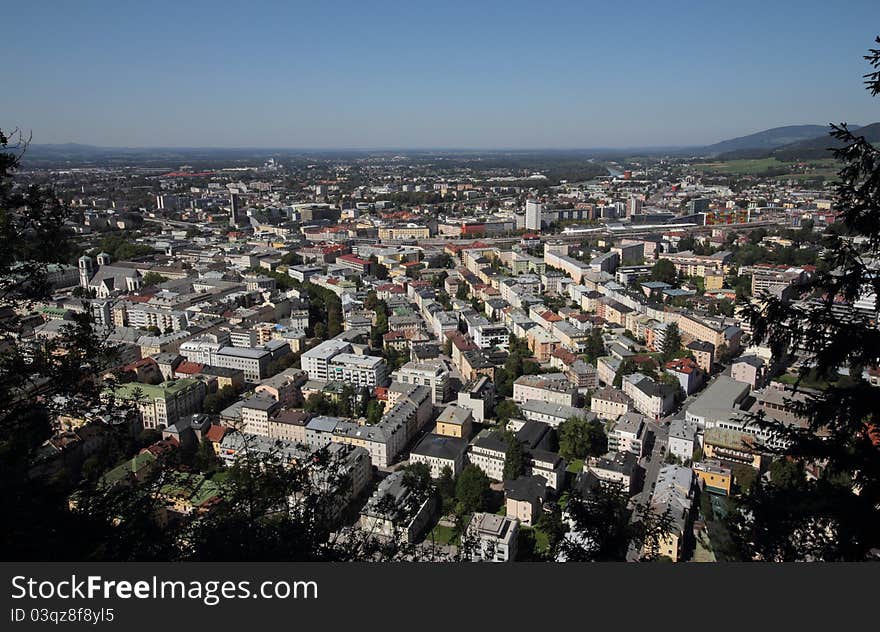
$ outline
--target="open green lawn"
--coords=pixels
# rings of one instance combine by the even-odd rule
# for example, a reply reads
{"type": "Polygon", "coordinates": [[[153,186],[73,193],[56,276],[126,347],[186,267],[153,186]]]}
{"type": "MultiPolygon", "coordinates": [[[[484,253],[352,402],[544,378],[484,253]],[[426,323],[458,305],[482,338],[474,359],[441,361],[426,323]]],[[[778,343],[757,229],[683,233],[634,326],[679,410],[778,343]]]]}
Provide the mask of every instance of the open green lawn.
{"type": "Polygon", "coordinates": [[[820,390],[824,390],[829,387],[829,383],[824,380],[811,379],[810,375],[804,376],[798,383],[798,376],[790,373],[786,373],[775,378],[775,380],[787,385],[793,385],[797,384],[803,388],[810,388],[820,390]]]}
{"type": "Polygon", "coordinates": [[[774,158],[766,158],[762,159],[746,159],[694,164],[694,168],[701,170],[715,173],[746,174],[759,174],[773,168],[778,168],[782,167],[787,163],[782,163],[774,158]]]}
{"type": "Polygon", "coordinates": [[[433,535],[433,541],[439,544],[446,545],[454,543],[456,539],[452,528],[437,524],[434,528],[426,537],[426,541],[430,542],[433,535]]]}
{"type": "Polygon", "coordinates": [[[576,474],[580,473],[582,471],[584,462],[582,459],[575,459],[568,464],[567,471],[576,474]]]}
{"type": "Polygon", "coordinates": [[[786,162],[780,161],[775,158],[763,158],[759,159],[744,159],[693,164],[693,168],[706,172],[718,174],[745,175],[765,175],[769,172],[777,172],[781,171],[785,174],[776,176],[780,177],[798,179],[811,179],[819,177],[831,178],[836,176],[840,164],[832,160],[808,160],[797,162],[786,162]],[[806,170],[802,165],[807,165],[806,170]]]}
{"type": "Polygon", "coordinates": [[[547,535],[539,528],[535,527],[534,529],[536,546],[538,550],[544,552],[549,549],[549,540],[547,535]]]}
{"type": "Polygon", "coordinates": [[[226,481],[230,474],[230,470],[220,470],[212,475],[210,479],[219,484],[226,481]]]}

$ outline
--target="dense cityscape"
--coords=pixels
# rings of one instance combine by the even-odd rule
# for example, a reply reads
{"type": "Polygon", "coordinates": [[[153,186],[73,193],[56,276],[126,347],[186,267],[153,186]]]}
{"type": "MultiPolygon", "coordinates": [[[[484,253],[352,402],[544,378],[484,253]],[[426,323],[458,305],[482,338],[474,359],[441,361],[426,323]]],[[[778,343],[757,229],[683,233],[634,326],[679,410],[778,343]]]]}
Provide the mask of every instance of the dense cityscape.
{"type": "MultiPolygon", "coordinates": [[[[76,323],[88,322],[100,340],[101,356],[84,358],[100,404],[68,406],[65,395],[51,418],[52,436],[43,441],[29,465],[29,476],[51,479],[72,513],[90,511],[97,494],[123,491],[149,501],[149,521],[165,532],[197,528],[239,501],[238,469],[262,460],[304,474],[321,494],[317,507],[326,542],[358,541],[365,558],[507,561],[609,559],[713,562],[745,559],[729,533],[730,516],[756,483],[783,488],[823,476],[821,463],[784,457],[787,437],[757,418],[799,428],[809,427],[798,405],[832,381],[860,379],[880,386],[877,366],[828,376],[811,369],[809,357],[754,340],[746,309],[772,297],[798,302],[815,300],[806,289],[823,262],[822,233],[839,225],[833,160],[680,156],[587,156],[572,152],[361,152],[241,156],[216,150],[185,164],[156,164],[155,158],[64,155],[62,148],[37,148],[22,155],[14,186],[49,186],[67,212],[62,226],[72,246],[68,260],[46,268],[47,295],[18,308],[14,339],[30,354],[66,354],[76,323]],[[589,511],[619,512],[623,522],[650,528],[617,534],[596,558],[589,511]]],[[[876,321],[876,295],[868,292],[840,304],[876,321]]],[[[29,394],[52,393],[47,378],[26,384],[29,394]]]]}
{"type": "Polygon", "coordinates": [[[561,625],[615,619],[655,625],[681,603],[692,624],[713,625],[726,602],[748,590],[748,608],[818,625],[870,591],[880,557],[880,12],[878,0],[710,3],[478,2],[116,2],[10,3],[5,20],[0,129],[0,564],[8,625],[76,623],[179,627],[187,610],[203,628],[319,623],[361,626],[384,605],[383,627],[422,626],[427,606],[440,605],[439,623],[477,612],[495,625],[526,626],[526,612],[561,625]],[[553,584],[553,595],[539,604],[518,604],[520,592],[553,584]]]}

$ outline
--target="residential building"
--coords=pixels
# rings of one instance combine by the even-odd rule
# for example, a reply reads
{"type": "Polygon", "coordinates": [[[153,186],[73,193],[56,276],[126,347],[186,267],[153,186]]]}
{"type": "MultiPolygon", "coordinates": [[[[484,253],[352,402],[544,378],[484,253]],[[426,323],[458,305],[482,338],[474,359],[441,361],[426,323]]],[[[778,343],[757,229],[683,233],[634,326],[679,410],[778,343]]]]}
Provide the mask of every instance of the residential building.
{"type": "Polygon", "coordinates": [[[652,419],[657,420],[671,412],[675,403],[676,388],[666,384],[659,383],[642,373],[637,372],[623,377],[622,384],[624,393],[632,399],[634,409],[652,419]]]}
{"type": "Polygon", "coordinates": [[[426,529],[436,508],[436,502],[431,494],[422,499],[404,483],[404,471],[395,471],[381,481],[360,514],[359,527],[369,534],[410,543],[415,542],[426,529]]]}
{"type": "Polygon", "coordinates": [[[457,395],[457,406],[469,409],[472,413],[474,422],[479,423],[483,423],[492,415],[495,396],[495,390],[494,383],[487,377],[481,376],[474,380],[468,382],[457,395]]]}
{"type": "Polygon", "coordinates": [[[473,515],[466,531],[466,540],[473,543],[469,552],[472,561],[499,562],[506,562],[514,560],[516,555],[517,536],[520,524],[518,519],[488,513],[478,512],[473,515]]]}
{"type": "Polygon", "coordinates": [[[523,476],[504,483],[505,507],[507,517],[518,519],[522,525],[533,526],[538,519],[547,495],[547,482],[545,478],[539,475],[523,476]]]}
{"type": "Polygon", "coordinates": [[[571,384],[564,374],[544,374],[542,375],[524,375],[519,377],[514,381],[513,390],[513,400],[520,404],[530,400],[534,400],[572,407],[577,401],[577,387],[571,384]]]}
{"type": "Polygon", "coordinates": [[[143,429],[161,429],[175,424],[184,416],[199,412],[206,393],[205,382],[195,379],[189,378],[167,381],[154,385],[135,383],[123,384],[115,388],[111,394],[116,400],[126,402],[136,402],[143,429]]]}
{"type": "Polygon", "coordinates": [[[358,387],[370,387],[381,386],[386,382],[387,368],[387,363],[384,358],[376,356],[358,355],[350,353],[338,353],[330,360],[328,374],[330,380],[342,382],[358,387]]]}
{"type": "Polygon", "coordinates": [[[619,389],[611,387],[605,387],[593,393],[590,400],[590,410],[597,414],[599,418],[604,419],[613,420],[627,413],[634,408],[633,400],[619,389]]]}
{"type": "Polygon", "coordinates": [[[410,361],[393,373],[394,381],[406,384],[421,385],[426,386],[430,389],[432,397],[432,403],[436,406],[445,402],[448,397],[449,389],[449,371],[445,362],[441,359],[434,359],[417,362],[410,361]]]}
{"type": "Polygon", "coordinates": [[[692,468],[696,476],[706,491],[723,495],[729,495],[731,491],[733,477],[732,474],[732,469],[726,466],[719,460],[708,459],[693,464],[692,468]]]}
{"type": "Polygon", "coordinates": [[[468,444],[466,439],[458,438],[439,434],[427,433],[410,452],[409,463],[425,463],[430,469],[432,478],[440,478],[444,468],[448,467],[454,478],[458,476],[463,468],[466,461],[466,455],[468,444]]]}
{"type": "Polygon", "coordinates": [[[679,561],[684,549],[685,541],[689,531],[694,495],[694,474],[690,468],[676,465],[664,465],[659,471],[650,503],[651,510],[661,515],[666,515],[672,520],[671,529],[659,544],[659,553],[674,562],[679,561]]]}
{"type": "Polygon", "coordinates": [[[321,343],[301,355],[301,367],[308,375],[310,379],[330,381],[330,362],[332,358],[341,353],[350,353],[352,350],[351,344],[343,340],[333,339],[321,343]]]}
{"type": "Polygon", "coordinates": [[[451,404],[442,410],[436,421],[436,433],[440,435],[468,440],[472,433],[472,428],[473,414],[470,409],[451,404]]]}
{"type": "Polygon", "coordinates": [[[639,458],[645,455],[645,441],[648,428],[647,423],[648,419],[642,415],[634,412],[627,412],[612,423],[608,432],[608,451],[633,453],[639,458]]]}
{"type": "Polygon", "coordinates": [[[634,493],[637,481],[638,457],[630,452],[617,452],[604,457],[593,457],[584,462],[583,472],[592,472],[600,481],[620,485],[623,490],[630,494],[634,493]]]}
{"type": "Polygon", "coordinates": [[[694,452],[696,445],[697,429],[697,424],[684,419],[678,418],[670,421],[667,452],[684,462],[693,458],[694,452]]]}
{"type": "Polygon", "coordinates": [[[731,365],[731,376],[734,380],[748,384],[753,389],[759,389],[764,386],[767,376],[767,367],[765,361],[756,355],[744,355],[734,360],[731,365]]]}

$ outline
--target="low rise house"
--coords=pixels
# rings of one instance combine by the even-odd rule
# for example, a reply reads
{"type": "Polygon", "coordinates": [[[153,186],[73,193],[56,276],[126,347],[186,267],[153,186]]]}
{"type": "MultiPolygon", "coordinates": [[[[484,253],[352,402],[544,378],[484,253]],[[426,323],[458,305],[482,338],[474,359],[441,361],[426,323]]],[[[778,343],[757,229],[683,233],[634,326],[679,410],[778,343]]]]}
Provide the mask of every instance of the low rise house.
{"type": "Polygon", "coordinates": [[[608,451],[633,453],[639,459],[645,455],[645,442],[648,426],[646,417],[634,412],[630,412],[623,415],[612,423],[608,432],[608,451]]]}
{"type": "Polygon", "coordinates": [[[620,390],[612,387],[605,387],[596,392],[591,395],[590,408],[601,419],[606,419],[613,420],[627,413],[634,408],[633,400],[620,390]]]}
{"type": "Polygon", "coordinates": [[[395,471],[381,481],[360,514],[359,528],[372,535],[392,539],[397,539],[409,543],[415,542],[426,529],[436,508],[436,502],[430,494],[422,497],[406,485],[404,471],[395,471]]]}
{"type": "Polygon", "coordinates": [[[515,480],[504,482],[506,516],[518,519],[522,525],[531,526],[536,523],[546,497],[547,482],[545,478],[539,475],[519,477],[515,480]]]}
{"type": "Polygon", "coordinates": [[[733,477],[731,468],[724,465],[721,461],[717,460],[708,459],[693,464],[692,468],[696,476],[705,490],[716,494],[729,495],[731,491],[733,477]]]}
{"type": "Polygon", "coordinates": [[[577,387],[570,383],[564,374],[545,374],[541,375],[526,375],[518,377],[513,383],[513,400],[520,404],[529,400],[541,401],[559,405],[574,406],[577,396],[577,387]]]}
{"type": "Polygon", "coordinates": [[[410,463],[424,463],[430,468],[432,478],[440,478],[445,467],[449,468],[453,476],[457,477],[465,465],[468,445],[466,440],[459,438],[437,434],[427,433],[410,452],[410,463]]]}
{"type": "Polygon", "coordinates": [[[629,452],[618,452],[608,457],[589,458],[584,464],[583,472],[591,472],[601,481],[618,484],[630,494],[634,493],[638,478],[637,474],[639,469],[637,457],[629,452]]]}
{"type": "Polygon", "coordinates": [[[683,552],[691,521],[694,495],[694,474],[690,468],[676,465],[664,465],[659,472],[651,498],[650,505],[652,511],[669,516],[672,522],[671,529],[659,544],[659,553],[675,562],[679,560],[683,552]]]}
{"type": "Polygon", "coordinates": [[[472,561],[497,562],[508,562],[515,559],[517,550],[517,537],[519,529],[519,519],[487,513],[478,512],[473,514],[467,529],[465,538],[468,543],[468,552],[472,561]]]}
{"type": "Polygon", "coordinates": [[[436,422],[436,434],[458,438],[469,439],[472,433],[472,425],[473,415],[470,409],[461,407],[456,405],[448,405],[439,415],[436,422]]]}

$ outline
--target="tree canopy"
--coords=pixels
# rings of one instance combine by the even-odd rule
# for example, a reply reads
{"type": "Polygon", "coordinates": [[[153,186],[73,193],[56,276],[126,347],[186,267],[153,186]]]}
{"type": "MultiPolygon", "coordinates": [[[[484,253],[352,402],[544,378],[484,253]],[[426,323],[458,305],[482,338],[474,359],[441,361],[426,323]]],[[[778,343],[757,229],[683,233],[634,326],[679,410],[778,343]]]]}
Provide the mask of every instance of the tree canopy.
{"type": "MultiPolygon", "coordinates": [[[[825,231],[823,264],[805,287],[805,299],[789,300],[764,293],[760,302],[746,306],[755,344],[767,344],[777,358],[790,354],[804,358],[802,375],[813,369],[819,375],[832,377],[846,370],[851,379],[845,382],[831,381],[823,391],[805,393],[804,401],[789,401],[787,407],[803,420],[803,424],[789,425],[758,414],[752,422],[773,433],[779,443],[763,446],[764,451],[797,460],[812,468],[816,476],[802,482],[787,466],[775,465],[776,481],[767,484],[758,478],[731,517],[731,532],[746,559],[777,561],[855,561],[868,559],[880,546],[880,463],[877,430],[880,426],[880,390],[865,381],[862,368],[880,366],[880,333],[876,321],[880,279],[868,263],[880,259],[880,150],[843,124],[832,126],[831,137],[839,144],[833,155],[843,163],[838,175],[837,208],[844,231],[825,231]],[[871,315],[855,308],[857,299],[873,296],[871,315]]],[[[875,96],[880,93],[880,49],[871,49],[866,57],[874,71],[865,76],[867,89],[875,96]]]]}

